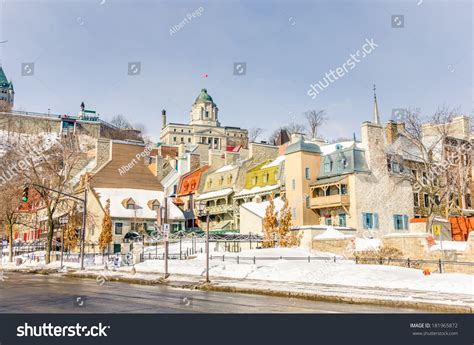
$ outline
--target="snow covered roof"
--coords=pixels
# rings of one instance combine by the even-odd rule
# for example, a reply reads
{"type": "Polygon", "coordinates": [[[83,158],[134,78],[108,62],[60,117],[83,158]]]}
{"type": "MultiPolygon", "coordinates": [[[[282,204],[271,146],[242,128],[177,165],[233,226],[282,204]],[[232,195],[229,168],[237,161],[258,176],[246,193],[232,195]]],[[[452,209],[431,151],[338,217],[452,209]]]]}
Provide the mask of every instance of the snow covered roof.
{"type": "Polygon", "coordinates": [[[280,165],[280,163],[284,161],[285,160],[285,156],[283,155],[279,156],[276,159],[269,163],[261,167],[261,169],[264,169],[280,165]]]}
{"type": "MultiPolygon", "coordinates": [[[[250,202],[242,204],[241,207],[242,207],[248,210],[258,216],[262,218],[264,218],[266,210],[266,209],[270,203],[269,201],[264,201],[266,202],[250,202]]],[[[284,206],[284,201],[280,198],[275,198],[274,200],[275,210],[279,213],[284,206]]]]}
{"type": "MultiPolygon", "coordinates": [[[[164,192],[159,191],[125,188],[94,188],[95,192],[98,194],[100,202],[105,209],[107,199],[110,199],[110,207],[111,217],[120,218],[133,218],[156,219],[157,212],[149,208],[148,204],[150,200],[158,200],[164,206],[164,192]],[[135,209],[128,209],[123,206],[122,201],[131,198],[133,199],[135,203],[135,209]]],[[[180,220],[184,219],[182,212],[177,206],[173,204],[171,198],[168,198],[168,218],[174,220],[180,220]]]]}
{"type": "MultiPolygon", "coordinates": [[[[336,151],[339,144],[341,149],[345,149],[351,147],[354,143],[354,141],[343,141],[345,142],[341,142],[330,144],[320,146],[323,155],[331,154],[332,153],[336,151]]],[[[356,148],[362,149],[364,148],[362,143],[358,142],[356,142],[356,148]]]]}
{"type": "Polygon", "coordinates": [[[351,238],[355,236],[351,235],[346,235],[341,232],[337,230],[333,227],[331,226],[327,226],[327,229],[322,233],[318,235],[314,236],[313,240],[314,239],[336,239],[351,238]]]}
{"type": "Polygon", "coordinates": [[[214,198],[224,196],[226,196],[232,193],[234,189],[230,188],[226,188],[224,189],[223,189],[206,193],[202,194],[195,198],[195,200],[201,200],[214,198]]]}
{"type": "Polygon", "coordinates": [[[235,165],[229,164],[230,165],[226,165],[216,170],[215,173],[219,173],[228,171],[232,170],[237,167],[235,165]]]}
{"type": "Polygon", "coordinates": [[[238,193],[235,195],[236,197],[240,196],[247,195],[262,193],[267,192],[280,188],[280,184],[273,184],[275,185],[270,185],[261,187],[257,186],[250,189],[243,189],[238,193]]]}

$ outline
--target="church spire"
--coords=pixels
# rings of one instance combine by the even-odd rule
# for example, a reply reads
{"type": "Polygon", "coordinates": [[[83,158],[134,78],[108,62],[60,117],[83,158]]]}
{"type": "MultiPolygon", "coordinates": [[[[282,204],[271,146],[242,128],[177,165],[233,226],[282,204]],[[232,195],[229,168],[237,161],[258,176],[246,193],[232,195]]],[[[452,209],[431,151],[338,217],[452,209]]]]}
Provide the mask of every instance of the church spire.
{"type": "Polygon", "coordinates": [[[374,83],[373,87],[374,97],[374,102],[373,119],[373,123],[376,124],[380,124],[380,118],[377,101],[376,92],[376,86],[374,83]]]}

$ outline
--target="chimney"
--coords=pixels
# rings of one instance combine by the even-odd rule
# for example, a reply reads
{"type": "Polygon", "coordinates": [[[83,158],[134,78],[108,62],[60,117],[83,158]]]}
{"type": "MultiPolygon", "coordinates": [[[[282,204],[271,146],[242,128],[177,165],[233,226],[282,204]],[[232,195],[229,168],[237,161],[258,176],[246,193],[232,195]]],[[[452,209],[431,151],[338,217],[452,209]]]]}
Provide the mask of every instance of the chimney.
{"type": "Polygon", "coordinates": [[[401,133],[405,131],[406,130],[405,125],[405,123],[403,122],[399,122],[398,124],[397,122],[397,127],[398,133],[401,133]]]}
{"type": "Polygon", "coordinates": [[[291,136],[291,143],[293,143],[304,140],[304,138],[303,134],[299,133],[292,133],[291,136]]]}
{"type": "Polygon", "coordinates": [[[166,127],[166,111],[164,108],[162,111],[162,129],[166,127]]]}
{"type": "Polygon", "coordinates": [[[398,124],[395,122],[391,120],[389,120],[385,128],[386,134],[386,141],[388,145],[392,144],[397,140],[398,136],[398,124]]]}

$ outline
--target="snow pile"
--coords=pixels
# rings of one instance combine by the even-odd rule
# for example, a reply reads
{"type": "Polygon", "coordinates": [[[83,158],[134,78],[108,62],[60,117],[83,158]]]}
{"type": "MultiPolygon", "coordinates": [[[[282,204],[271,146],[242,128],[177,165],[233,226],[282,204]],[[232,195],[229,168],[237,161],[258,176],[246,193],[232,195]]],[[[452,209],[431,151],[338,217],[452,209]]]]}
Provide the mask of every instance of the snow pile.
{"type": "Polygon", "coordinates": [[[351,238],[354,236],[350,235],[346,235],[341,232],[337,230],[333,227],[332,226],[328,226],[326,230],[322,233],[318,235],[314,236],[314,239],[338,239],[351,238]]]}
{"type": "MultiPolygon", "coordinates": [[[[302,283],[328,284],[363,287],[389,288],[442,292],[456,294],[469,294],[474,296],[474,276],[467,274],[454,273],[434,274],[425,277],[421,270],[396,266],[356,264],[351,260],[345,260],[338,258],[334,263],[333,256],[327,254],[312,252],[302,248],[279,248],[246,250],[239,253],[223,253],[226,259],[222,260],[222,253],[214,253],[211,248],[210,275],[216,277],[221,277],[302,283]],[[325,260],[307,259],[309,255],[311,258],[325,256],[331,259],[325,260]],[[235,258],[239,255],[239,265],[235,258]],[[280,256],[287,259],[279,260],[280,256]],[[254,265],[253,260],[254,255],[256,260],[254,265]]],[[[203,276],[205,272],[205,254],[198,254],[195,259],[185,260],[169,260],[169,271],[173,274],[186,274],[203,276]]],[[[164,260],[150,260],[136,265],[137,272],[164,273],[164,260]]]]}
{"type": "Polygon", "coordinates": [[[465,251],[467,248],[468,244],[467,242],[459,241],[442,241],[442,244],[440,241],[436,241],[436,244],[430,247],[431,252],[432,251],[441,250],[446,250],[465,251]]]}
{"type": "Polygon", "coordinates": [[[356,238],[355,241],[356,251],[370,251],[379,249],[381,243],[380,239],[372,239],[360,238],[356,238]]]}

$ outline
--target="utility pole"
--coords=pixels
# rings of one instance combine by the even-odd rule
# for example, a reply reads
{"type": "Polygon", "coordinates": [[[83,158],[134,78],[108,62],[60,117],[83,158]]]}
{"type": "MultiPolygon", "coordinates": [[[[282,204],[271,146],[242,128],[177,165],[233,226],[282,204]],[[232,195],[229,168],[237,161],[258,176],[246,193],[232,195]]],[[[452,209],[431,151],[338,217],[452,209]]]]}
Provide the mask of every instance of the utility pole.
{"type": "Polygon", "coordinates": [[[166,280],[169,276],[168,269],[168,258],[169,242],[169,238],[170,226],[168,223],[168,206],[167,197],[164,198],[165,203],[164,210],[164,237],[165,243],[164,241],[165,247],[165,278],[166,280]]]}

